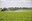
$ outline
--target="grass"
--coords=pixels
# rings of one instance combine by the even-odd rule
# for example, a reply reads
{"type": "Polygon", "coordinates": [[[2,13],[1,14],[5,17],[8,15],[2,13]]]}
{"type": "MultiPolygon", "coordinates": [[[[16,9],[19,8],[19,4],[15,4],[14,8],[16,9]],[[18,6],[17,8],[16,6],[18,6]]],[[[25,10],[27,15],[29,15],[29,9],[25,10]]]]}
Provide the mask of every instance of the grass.
{"type": "Polygon", "coordinates": [[[1,12],[0,10],[0,21],[32,21],[32,10],[26,10],[22,12],[1,12]]]}

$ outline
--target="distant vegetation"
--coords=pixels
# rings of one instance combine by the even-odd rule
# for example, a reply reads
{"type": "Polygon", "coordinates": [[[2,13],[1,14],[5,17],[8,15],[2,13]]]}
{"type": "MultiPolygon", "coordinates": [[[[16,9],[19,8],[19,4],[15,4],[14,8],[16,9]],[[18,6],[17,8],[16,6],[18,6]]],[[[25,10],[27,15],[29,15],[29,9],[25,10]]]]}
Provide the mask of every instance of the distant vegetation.
{"type": "Polygon", "coordinates": [[[31,10],[32,10],[32,8],[22,7],[24,8],[20,7],[21,8],[17,7],[13,8],[14,7],[10,7],[8,8],[4,8],[2,9],[0,8],[1,11],[10,11],[21,10],[25,10],[23,9],[28,10],[26,9],[31,10]]]}
{"type": "Polygon", "coordinates": [[[8,8],[4,8],[0,11],[6,11],[7,9],[8,8]]]}

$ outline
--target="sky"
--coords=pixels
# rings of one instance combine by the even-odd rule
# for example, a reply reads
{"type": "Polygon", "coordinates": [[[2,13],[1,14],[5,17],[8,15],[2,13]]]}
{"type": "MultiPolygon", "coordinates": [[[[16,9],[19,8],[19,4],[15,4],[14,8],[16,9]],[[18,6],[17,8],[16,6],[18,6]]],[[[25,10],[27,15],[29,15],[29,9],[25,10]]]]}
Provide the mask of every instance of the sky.
{"type": "Polygon", "coordinates": [[[3,7],[1,8],[6,7],[32,7],[32,1],[30,0],[0,0],[0,7],[3,7]]]}

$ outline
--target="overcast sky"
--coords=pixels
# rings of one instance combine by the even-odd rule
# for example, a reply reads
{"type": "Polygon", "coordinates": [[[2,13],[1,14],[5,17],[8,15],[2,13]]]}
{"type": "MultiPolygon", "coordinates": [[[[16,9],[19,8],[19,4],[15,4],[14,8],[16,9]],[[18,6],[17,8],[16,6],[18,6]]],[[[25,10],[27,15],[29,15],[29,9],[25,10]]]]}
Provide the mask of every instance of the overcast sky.
{"type": "Polygon", "coordinates": [[[0,7],[3,7],[1,8],[6,7],[32,7],[32,1],[30,0],[0,0],[0,7]]]}

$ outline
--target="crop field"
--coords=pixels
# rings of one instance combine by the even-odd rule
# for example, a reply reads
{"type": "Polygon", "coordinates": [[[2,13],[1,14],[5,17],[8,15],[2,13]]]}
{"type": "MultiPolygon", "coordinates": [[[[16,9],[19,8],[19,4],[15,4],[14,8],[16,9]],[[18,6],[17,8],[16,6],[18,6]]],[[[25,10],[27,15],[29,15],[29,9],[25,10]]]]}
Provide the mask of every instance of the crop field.
{"type": "Polygon", "coordinates": [[[17,10],[17,11],[0,11],[0,21],[32,21],[32,10],[21,10],[21,11],[19,10],[19,11],[17,10]],[[18,12],[17,12],[18,11],[18,12]]]}

